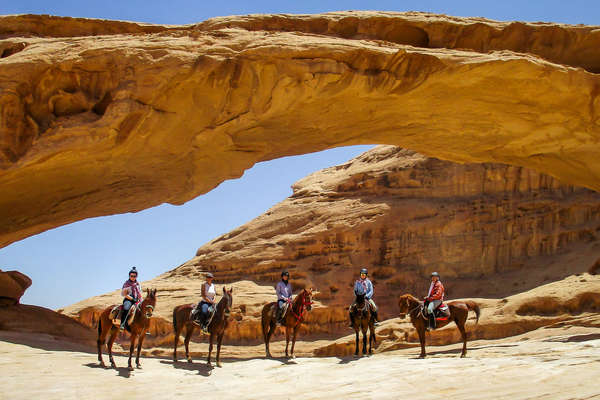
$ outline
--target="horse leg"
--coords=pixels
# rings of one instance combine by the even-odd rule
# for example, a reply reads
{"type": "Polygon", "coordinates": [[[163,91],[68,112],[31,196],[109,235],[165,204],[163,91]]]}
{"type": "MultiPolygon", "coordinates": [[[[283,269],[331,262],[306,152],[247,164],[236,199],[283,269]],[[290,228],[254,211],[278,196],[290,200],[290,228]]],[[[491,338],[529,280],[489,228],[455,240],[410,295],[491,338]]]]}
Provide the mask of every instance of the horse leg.
{"type": "Polygon", "coordinates": [[[272,322],[269,326],[269,327],[265,342],[266,348],[266,357],[271,358],[272,358],[272,356],[270,352],[270,340],[276,328],[275,324],[273,323],[272,322]]]}
{"type": "Polygon", "coordinates": [[[188,363],[192,363],[192,359],[190,355],[189,354],[189,345],[194,329],[193,325],[192,327],[188,327],[186,330],[186,334],[184,343],[185,345],[185,355],[188,363]]]}
{"type": "Polygon", "coordinates": [[[291,357],[291,358],[295,358],[294,351],[295,343],[297,335],[299,328],[300,325],[299,325],[294,328],[292,338],[291,357]]]}
{"type": "Polygon", "coordinates": [[[136,367],[141,369],[140,358],[140,354],[142,346],[146,332],[147,331],[143,330],[139,337],[138,342],[136,360],[136,367]]]}
{"type": "Polygon", "coordinates": [[[461,334],[463,341],[463,346],[462,350],[461,357],[462,358],[466,357],[467,351],[467,334],[464,326],[464,322],[463,324],[459,323],[462,321],[455,321],[456,324],[461,334]]]}
{"type": "Polygon", "coordinates": [[[136,336],[132,329],[131,335],[131,339],[129,353],[128,363],[128,367],[129,371],[133,371],[134,370],[132,366],[132,357],[135,346],[136,336]]]}
{"type": "Polygon", "coordinates": [[[179,340],[180,330],[179,331],[177,328],[175,330],[174,341],[173,362],[177,362],[177,349],[179,340]]]}
{"type": "Polygon", "coordinates": [[[286,358],[289,358],[288,352],[288,348],[290,339],[290,330],[288,326],[286,326],[286,343],[285,354],[286,358]]]}
{"type": "Polygon", "coordinates": [[[210,334],[209,343],[210,341],[209,348],[207,364],[210,367],[212,367],[211,360],[211,354],[213,347],[213,343],[215,335],[212,331],[210,334]]]}
{"type": "Polygon", "coordinates": [[[218,334],[217,343],[217,354],[216,358],[217,362],[217,367],[222,367],[222,365],[220,361],[220,353],[222,341],[224,334],[224,332],[219,335],[218,334]]]}
{"type": "Polygon", "coordinates": [[[99,360],[101,366],[105,368],[105,365],[102,356],[102,345],[104,344],[108,330],[104,325],[109,325],[107,324],[102,325],[101,320],[100,318],[98,328],[97,348],[98,354],[98,362],[99,360]]]}
{"type": "Polygon", "coordinates": [[[419,339],[421,347],[421,353],[419,357],[420,358],[424,358],[426,357],[425,344],[425,329],[424,324],[423,326],[419,326],[417,329],[419,337],[419,339]]]}
{"type": "Polygon", "coordinates": [[[370,323],[369,328],[369,354],[372,354],[372,344],[377,342],[376,341],[375,332],[375,328],[373,323],[370,323]]]}
{"type": "Polygon", "coordinates": [[[354,326],[356,338],[355,336],[355,351],[354,355],[357,356],[358,356],[359,348],[359,344],[360,340],[359,331],[358,327],[354,326]]]}
{"type": "Polygon", "coordinates": [[[367,328],[365,322],[363,322],[361,327],[363,340],[363,345],[362,354],[365,355],[367,354],[367,328]]]}
{"type": "Polygon", "coordinates": [[[110,332],[110,336],[107,345],[107,347],[109,355],[109,360],[112,368],[117,368],[116,364],[113,358],[112,351],[112,347],[115,340],[118,334],[118,331],[116,327],[112,326],[111,325],[110,332]]]}

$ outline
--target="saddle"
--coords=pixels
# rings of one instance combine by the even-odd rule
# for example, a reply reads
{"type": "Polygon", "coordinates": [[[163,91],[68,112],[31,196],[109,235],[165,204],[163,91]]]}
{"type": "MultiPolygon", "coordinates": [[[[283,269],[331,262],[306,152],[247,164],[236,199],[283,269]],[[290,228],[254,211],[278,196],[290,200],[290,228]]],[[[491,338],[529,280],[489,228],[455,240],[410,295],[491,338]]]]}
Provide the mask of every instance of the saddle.
{"type": "MultiPolygon", "coordinates": [[[[278,324],[282,324],[285,320],[289,307],[290,303],[286,302],[284,303],[283,303],[281,312],[280,317],[276,322],[278,324]]],[[[279,303],[275,302],[273,308],[273,316],[275,320],[277,316],[278,304],[279,303]]]]}
{"type": "Polygon", "coordinates": [[[210,324],[216,312],[216,307],[212,305],[208,307],[208,314],[204,316],[204,322],[201,321],[202,314],[200,304],[199,302],[192,310],[190,314],[190,320],[195,324],[199,326],[205,330],[210,324]]]}
{"type": "MultiPolygon", "coordinates": [[[[120,320],[126,316],[121,315],[123,314],[123,305],[122,304],[118,305],[115,305],[111,310],[109,314],[109,318],[112,322],[114,326],[118,327],[120,324],[114,321],[120,320]]],[[[128,319],[126,322],[125,327],[127,331],[131,331],[130,326],[134,319],[138,308],[138,304],[136,304],[130,308],[129,313],[128,319]]]]}
{"type": "MultiPolygon", "coordinates": [[[[447,321],[450,316],[450,311],[448,306],[446,303],[442,303],[441,305],[437,307],[434,311],[434,315],[437,321],[447,321]]],[[[426,321],[428,319],[426,313],[424,312],[425,304],[421,307],[421,314],[426,321]]]]}

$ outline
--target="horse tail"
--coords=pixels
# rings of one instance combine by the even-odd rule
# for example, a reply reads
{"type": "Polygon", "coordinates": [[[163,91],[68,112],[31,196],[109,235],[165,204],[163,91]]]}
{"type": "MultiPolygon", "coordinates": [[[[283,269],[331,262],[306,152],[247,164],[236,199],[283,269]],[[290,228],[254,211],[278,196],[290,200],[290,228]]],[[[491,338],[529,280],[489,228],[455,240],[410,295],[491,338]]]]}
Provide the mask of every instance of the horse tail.
{"type": "Polygon", "coordinates": [[[476,324],[477,324],[480,317],[480,309],[478,304],[473,301],[465,301],[466,306],[469,311],[474,311],[476,315],[476,324]]]}
{"type": "Polygon", "coordinates": [[[177,334],[177,321],[176,317],[177,313],[177,307],[178,306],[174,307],[172,317],[172,321],[174,332],[174,334],[177,334]]]}

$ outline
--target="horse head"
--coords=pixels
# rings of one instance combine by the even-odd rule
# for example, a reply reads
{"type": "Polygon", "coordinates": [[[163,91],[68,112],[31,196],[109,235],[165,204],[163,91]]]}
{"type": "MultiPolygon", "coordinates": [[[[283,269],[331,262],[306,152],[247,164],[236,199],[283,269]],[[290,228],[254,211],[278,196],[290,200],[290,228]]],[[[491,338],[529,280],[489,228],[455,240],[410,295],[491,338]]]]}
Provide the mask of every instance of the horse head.
{"type": "Polygon", "coordinates": [[[156,289],[147,289],[147,295],[146,297],[140,306],[140,309],[145,313],[145,317],[149,319],[152,315],[156,304],[156,289]]]}
{"type": "Polygon", "coordinates": [[[303,292],[303,300],[302,298],[303,303],[306,307],[307,311],[311,311],[312,307],[312,300],[313,288],[309,288],[307,289],[305,288],[303,292]]]}
{"type": "Polygon", "coordinates": [[[418,300],[411,295],[409,294],[405,294],[401,296],[400,295],[398,302],[399,307],[400,311],[399,315],[401,319],[404,319],[408,313],[409,314],[412,311],[411,308],[415,302],[418,304],[418,300]]]}
{"type": "Polygon", "coordinates": [[[224,312],[225,316],[229,316],[231,312],[232,304],[232,294],[233,288],[230,288],[228,291],[224,285],[223,290],[223,297],[221,301],[222,302],[224,303],[224,312]]]}

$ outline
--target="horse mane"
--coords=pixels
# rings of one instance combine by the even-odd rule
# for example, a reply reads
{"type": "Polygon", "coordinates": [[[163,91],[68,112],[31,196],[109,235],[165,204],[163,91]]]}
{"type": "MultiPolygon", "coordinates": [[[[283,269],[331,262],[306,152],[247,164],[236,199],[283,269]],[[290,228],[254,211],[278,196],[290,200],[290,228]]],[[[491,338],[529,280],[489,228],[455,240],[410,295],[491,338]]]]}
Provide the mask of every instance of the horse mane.
{"type": "Polygon", "coordinates": [[[411,294],[407,293],[402,295],[398,298],[400,299],[398,300],[407,299],[412,302],[415,302],[420,303],[421,301],[417,298],[411,294]]]}

